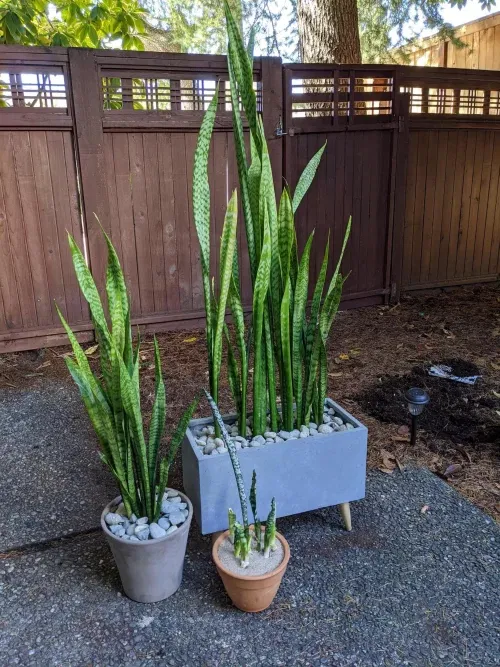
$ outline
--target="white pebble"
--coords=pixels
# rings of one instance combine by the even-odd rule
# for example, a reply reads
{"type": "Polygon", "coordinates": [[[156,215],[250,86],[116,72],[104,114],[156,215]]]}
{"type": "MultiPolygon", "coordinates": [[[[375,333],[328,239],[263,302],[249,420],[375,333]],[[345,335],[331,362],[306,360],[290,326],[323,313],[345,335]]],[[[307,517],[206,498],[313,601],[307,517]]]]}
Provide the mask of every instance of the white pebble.
{"type": "Polygon", "coordinates": [[[219,438],[215,438],[215,441],[214,441],[217,448],[221,447],[225,447],[225,444],[223,439],[219,438]]]}
{"type": "Polygon", "coordinates": [[[106,514],[105,518],[105,522],[109,525],[115,525],[120,524],[124,522],[124,518],[122,515],[110,512],[106,514]]]}
{"type": "Polygon", "coordinates": [[[144,525],[148,523],[148,518],[147,516],[139,518],[136,522],[138,526],[139,525],[144,525]]]}
{"type": "Polygon", "coordinates": [[[266,431],[264,434],[264,438],[274,440],[277,434],[273,431],[266,431]]]}
{"type": "Polygon", "coordinates": [[[166,532],[167,536],[168,535],[176,531],[177,530],[177,526],[176,525],[172,525],[166,532]]]}
{"type": "Polygon", "coordinates": [[[333,432],[333,430],[330,426],[326,424],[322,424],[321,426],[320,424],[318,431],[322,434],[328,434],[333,432]]]}
{"type": "Polygon", "coordinates": [[[158,539],[165,536],[166,534],[166,530],[158,524],[154,522],[150,524],[150,534],[153,539],[158,539]]]}

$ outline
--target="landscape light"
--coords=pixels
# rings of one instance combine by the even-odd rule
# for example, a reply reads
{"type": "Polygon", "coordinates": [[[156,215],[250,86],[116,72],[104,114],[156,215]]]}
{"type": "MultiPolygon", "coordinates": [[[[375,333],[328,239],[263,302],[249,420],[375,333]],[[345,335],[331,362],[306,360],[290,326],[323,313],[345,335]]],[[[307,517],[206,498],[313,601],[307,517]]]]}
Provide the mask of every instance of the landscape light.
{"type": "Polygon", "coordinates": [[[411,446],[414,446],[416,442],[417,424],[418,415],[421,415],[425,407],[430,401],[430,396],[424,389],[412,387],[404,394],[408,404],[408,409],[412,417],[411,438],[411,446]]]}

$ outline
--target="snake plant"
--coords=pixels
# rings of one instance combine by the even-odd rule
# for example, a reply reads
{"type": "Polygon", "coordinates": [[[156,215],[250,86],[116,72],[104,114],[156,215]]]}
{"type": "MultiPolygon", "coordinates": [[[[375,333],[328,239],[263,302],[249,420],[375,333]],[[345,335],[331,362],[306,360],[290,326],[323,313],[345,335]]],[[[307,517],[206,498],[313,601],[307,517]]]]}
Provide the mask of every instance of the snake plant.
{"type": "Polygon", "coordinates": [[[170,441],[167,457],[160,457],[160,447],[166,422],[166,395],[157,340],[154,340],[155,374],[155,395],[147,439],[144,430],[140,401],[139,342],[133,347],[129,301],[124,278],[117,254],[108,236],[103,232],[108,251],[108,261],[106,275],[106,290],[108,309],[108,321],[95,283],[84,257],[71,235],[69,241],[76,276],[83,294],[89,305],[100,353],[100,374],[93,374],[86,354],[58,308],[58,313],[72,347],[73,355],[65,358],[68,369],[77,386],[99,441],[101,459],[109,467],[117,482],[127,515],[146,516],[150,522],[157,520],[160,514],[163,492],[167,484],[169,470],[198,401],[194,400],[184,413],[170,441]]]}
{"type": "Polygon", "coordinates": [[[218,94],[217,89],[202,122],[194,161],[193,200],[196,227],[200,244],[206,312],[210,389],[217,402],[223,340],[220,327],[228,300],[234,323],[234,340],[224,325],[224,331],[227,344],[229,382],[237,409],[240,435],[246,436],[246,427],[250,350],[253,354],[253,401],[252,430],[254,436],[266,432],[269,417],[271,430],[278,431],[280,427],[288,431],[314,420],[321,424],[327,389],[327,344],[332,324],[338,309],[345,277],[340,274],[340,267],[352,224],[349,218],[339,258],[331,279],[327,284],[331,244],[327,241],[319,274],[314,286],[310,285],[310,259],[315,232],[310,235],[299,257],[294,216],[313,180],[325,149],[321,147],[304,169],[292,194],[288,187],[284,189],[277,207],[271,164],[261,118],[258,113],[253,81],[251,48],[245,49],[238,27],[225,0],[224,4],[228,36],[228,62],[234,138],[241,204],[246,235],[253,293],[251,335],[246,332],[240,293],[238,259],[234,244],[225,237],[236,233],[235,194],[228,205],[231,232],[224,224],[220,255],[220,279],[218,303],[214,295],[209,272],[210,234],[210,190],[208,178],[208,154],[216,114],[218,94]],[[247,155],[243,130],[241,107],[246,117],[250,136],[250,151],[247,155]],[[313,299],[308,306],[309,291],[313,299]]]}
{"type": "Polygon", "coordinates": [[[255,550],[259,552],[263,551],[263,556],[268,559],[270,551],[276,549],[276,503],[273,497],[271,507],[265,526],[264,539],[264,545],[262,545],[262,523],[258,520],[256,511],[257,503],[256,496],[257,478],[255,470],[253,471],[251,489],[249,499],[254,519],[253,536],[250,527],[248,518],[247,497],[236,448],[228,433],[217,405],[209,392],[205,390],[206,395],[214,417],[214,421],[218,424],[222,438],[229,453],[236,481],[240,503],[242,519],[242,523],[238,522],[232,509],[228,509],[229,531],[229,538],[233,541],[235,558],[239,559],[241,568],[248,568],[252,547],[252,540],[255,544],[255,550]]]}

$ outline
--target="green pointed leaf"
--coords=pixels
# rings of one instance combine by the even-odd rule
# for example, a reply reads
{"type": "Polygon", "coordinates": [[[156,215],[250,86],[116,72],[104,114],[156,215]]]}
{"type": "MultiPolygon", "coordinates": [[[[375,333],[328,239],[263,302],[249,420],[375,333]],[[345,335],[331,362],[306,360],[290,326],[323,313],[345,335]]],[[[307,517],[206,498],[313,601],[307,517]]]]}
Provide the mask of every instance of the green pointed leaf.
{"type": "Polygon", "coordinates": [[[295,213],[300,203],[307,192],[314,178],[322,156],[326,146],[326,141],[325,143],[310,160],[302,173],[296,186],[293,198],[293,212],[295,213]]]}

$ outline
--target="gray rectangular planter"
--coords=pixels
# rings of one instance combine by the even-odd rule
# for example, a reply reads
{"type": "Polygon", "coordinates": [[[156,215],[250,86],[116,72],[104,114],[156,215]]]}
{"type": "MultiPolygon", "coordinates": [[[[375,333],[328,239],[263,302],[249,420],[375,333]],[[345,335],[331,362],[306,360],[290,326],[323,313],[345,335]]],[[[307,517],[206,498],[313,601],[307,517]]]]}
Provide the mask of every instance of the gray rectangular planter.
{"type": "MultiPolygon", "coordinates": [[[[327,398],[327,403],[346,421],[355,427],[350,430],[275,443],[256,448],[251,447],[239,449],[238,455],[248,495],[253,469],[257,471],[258,514],[261,520],[266,520],[272,497],[276,498],[278,517],[286,516],[361,499],[365,494],[367,442],[367,428],[333,401],[327,398]]],[[[190,421],[182,449],[184,490],[192,502],[195,516],[202,534],[208,534],[228,528],[227,510],[233,508],[240,520],[241,511],[237,489],[229,455],[204,456],[196,444],[192,429],[213,423],[212,417],[190,421]]],[[[226,417],[224,421],[231,421],[231,417],[226,417]]]]}

